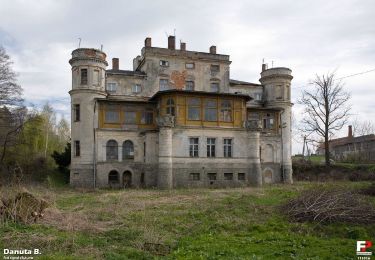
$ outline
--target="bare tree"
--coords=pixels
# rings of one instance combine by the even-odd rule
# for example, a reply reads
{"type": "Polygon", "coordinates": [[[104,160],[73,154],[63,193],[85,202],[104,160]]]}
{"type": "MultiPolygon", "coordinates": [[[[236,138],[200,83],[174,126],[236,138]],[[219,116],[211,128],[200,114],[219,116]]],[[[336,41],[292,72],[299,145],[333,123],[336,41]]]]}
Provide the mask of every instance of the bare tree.
{"type": "Polygon", "coordinates": [[[302,120],[303,131],[307,132],[308,135],[312,135],[316,134],[324,139],[325,155],[325,162],[328,167],[330,163],[329,138],[334,134],[334,132],[339,130],[348,122],[349,112],[351,108],[347,101],[350,99],[350,93],[344,91],[343,86],[340,82],[334,80],[335,73],[327,73],[327,75],[321,75],[323,76],[316,75],[316,78],[310,83],[312,88],[308,90],[304,90],[302,93],[302,97],[298,102],[304,106],[304,116],[302,120]]]}
{"type": "Polygon", "coordinates": [[[16,83],[16,73],[12,70],[11,65],[12,63],[4,48],[0,45],[0,106],[9,105],[18,105],[22,102],[21,93],[22,95],[22,90],[21,86],[16,83]]]}
{"type": "Polygon", "coordinates": [[[356,136],[361,136],[365,135],[374,134],[375,132],[375,128],[374,124],[370,121],[361,121],[357,119],[359,118],[355,118],[351,123],[353,126],[353,135],[356,136]]]}

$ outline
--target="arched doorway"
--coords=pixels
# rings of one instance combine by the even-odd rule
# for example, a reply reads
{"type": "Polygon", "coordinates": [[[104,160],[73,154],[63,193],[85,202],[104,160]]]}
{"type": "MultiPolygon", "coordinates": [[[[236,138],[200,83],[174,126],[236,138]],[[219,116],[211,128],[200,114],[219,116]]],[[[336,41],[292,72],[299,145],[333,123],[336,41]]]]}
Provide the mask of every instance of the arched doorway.
{"type": "Polygon", "coordinates": [[[125,171],[123,174],[123,187],[126,188],[130,188],[132,184],[132,175],[130,171],[125,171]]]}

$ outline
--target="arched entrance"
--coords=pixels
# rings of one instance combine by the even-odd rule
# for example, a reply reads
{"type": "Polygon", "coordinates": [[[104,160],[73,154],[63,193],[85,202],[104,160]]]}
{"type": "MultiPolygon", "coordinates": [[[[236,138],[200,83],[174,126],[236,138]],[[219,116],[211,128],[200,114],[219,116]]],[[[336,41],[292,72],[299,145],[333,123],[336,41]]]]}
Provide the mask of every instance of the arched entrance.
{"type": "Polygon", "coordinates": [[[117,171],[115,170],[113,170],[109,172],[108,177],[108,183],[110,187],[114,187],[118,186],[120,182],[119,181],[119,175],[117,171]]]}
{"type": "Polygon", "coordinates": [[[129,171],[125,171],[123,174],[123,187],[126,188],[130,188],[132,184],[132,173],[129,171]]]}

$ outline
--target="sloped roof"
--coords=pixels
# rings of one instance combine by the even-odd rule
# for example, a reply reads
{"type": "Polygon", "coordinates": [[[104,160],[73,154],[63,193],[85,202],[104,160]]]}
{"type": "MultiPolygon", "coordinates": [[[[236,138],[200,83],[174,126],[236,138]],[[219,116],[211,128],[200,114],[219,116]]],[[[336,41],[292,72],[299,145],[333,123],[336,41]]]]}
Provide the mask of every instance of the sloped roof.
{"type": "Polygon", "coordinates": [[[117,70],[109,69],[111,70],[106,70],[107,75],[108,74],[117,75],[134,76],[146,76],[146,73],[145,73],[141,71],[125,70],[117,70]]]}
{"type": "Polygon", "coordinates": [[[242,81],[231,79],[229,81],[230,85],[244,85],[257,86],[261,86],[261,84],[253,83],[242,81]]]}

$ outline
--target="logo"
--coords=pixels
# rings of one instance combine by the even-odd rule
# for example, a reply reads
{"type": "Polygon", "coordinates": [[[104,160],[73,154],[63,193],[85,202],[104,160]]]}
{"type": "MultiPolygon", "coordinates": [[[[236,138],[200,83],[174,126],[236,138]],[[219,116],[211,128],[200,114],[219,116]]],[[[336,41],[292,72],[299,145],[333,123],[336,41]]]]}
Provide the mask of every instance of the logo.
{"type": "Polygon", "coordinates": [[[356,251],[356,255],[359,256],[358,259],[365,260],[370,259],[372,252],[366,250],[373,246],[371,241],[357,241],[356,251]]]}

